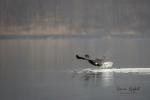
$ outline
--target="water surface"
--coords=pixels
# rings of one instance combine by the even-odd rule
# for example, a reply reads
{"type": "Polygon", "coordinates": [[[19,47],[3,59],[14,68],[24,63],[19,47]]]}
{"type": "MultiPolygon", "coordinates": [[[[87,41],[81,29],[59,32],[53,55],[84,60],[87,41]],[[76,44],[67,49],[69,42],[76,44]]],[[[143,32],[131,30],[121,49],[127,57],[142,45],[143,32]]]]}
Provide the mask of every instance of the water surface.
{"type": "Polygon", "coordinates": [[[0,40],[0,89],[0,99],[3,100],[61,100],[101,100],[134,100],[149,100],[150,84],[150,75],[142,73],[143,74],[133,73],[114,73],[110,72],[106,73],[101,73],[98,75],[85,75],[81,74],[73,75],[72,71],[86,68],[91,66],[86,62],[75,59],[75,54],[81,54],[79,55],[90,54],[94,58],[102,57],[104,54],[107,58],[107,60],[115,62],[114,67],[117,68],[149,68],[150,62],[149,63],[150,55],[150,48],[149,44],[150,40],[149,38],[143,39],[132,39],[106,38],[80,39],[82,38],[60,39],[53,39],[27,39],[0,40]],[[133,92],[129,91],[128,88],[133,89],[137,89],[133,92]]]}

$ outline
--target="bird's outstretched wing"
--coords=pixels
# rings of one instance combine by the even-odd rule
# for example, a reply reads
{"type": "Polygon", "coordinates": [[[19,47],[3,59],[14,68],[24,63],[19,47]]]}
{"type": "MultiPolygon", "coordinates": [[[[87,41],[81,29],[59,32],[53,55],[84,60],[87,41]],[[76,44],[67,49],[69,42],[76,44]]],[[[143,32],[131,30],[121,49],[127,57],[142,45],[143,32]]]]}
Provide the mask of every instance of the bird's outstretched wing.
{"type": "Polygon", "coordinates": [[[77,60],[78,59],[82,59],[85,60],[85,58],[78,55],[76,55],[77,60]]]}

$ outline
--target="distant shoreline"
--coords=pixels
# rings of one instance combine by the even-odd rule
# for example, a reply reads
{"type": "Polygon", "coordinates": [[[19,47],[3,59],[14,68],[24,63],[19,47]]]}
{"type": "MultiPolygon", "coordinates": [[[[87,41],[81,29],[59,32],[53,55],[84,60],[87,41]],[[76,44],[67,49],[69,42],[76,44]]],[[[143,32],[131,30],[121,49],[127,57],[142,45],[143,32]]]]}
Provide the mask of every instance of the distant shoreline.
{"type": "Polygon", "coordinates": [[[111,38],[109,37],[114,38],[130,38],[128,39],[132,38],[130,39],[134,38],[132,39],[142,38],[146,38],[150,39],[150,35],[122,35],[124,34],[120,35],[119,34],[115,35],[111,35],[113,34],[109,35],[107,34],[93,35],[75,35],[63,34],[65,35],[61,34],[58,34],[54,35],[56,34],[44,35],[21,35],[16,34],[12,35],[0,35],[0,40],[5,40],[9,39],[7,40],[12,39],[12,40],[15,39],[75,39],[73,38],[78,39],[92,39],[107,38],[111,38]]]}

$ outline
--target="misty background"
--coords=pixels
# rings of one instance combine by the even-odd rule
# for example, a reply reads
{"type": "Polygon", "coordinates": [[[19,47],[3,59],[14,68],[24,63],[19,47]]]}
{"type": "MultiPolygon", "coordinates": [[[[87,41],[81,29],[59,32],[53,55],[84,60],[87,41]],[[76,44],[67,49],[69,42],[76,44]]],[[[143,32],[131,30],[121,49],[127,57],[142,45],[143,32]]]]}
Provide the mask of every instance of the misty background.
{"type": "Polygon", "coordinates": [[[96,35],[111,34],[116,35],[120,34],[131,35],[149,35],[150,19],[149,21],[150,13],[149,11],[150,7],[150,1],[148,0],[12,0],[1,0],[0,3],[0,34],[6,34],[4,35],[13,34],[20,34],[18,35],[27,34],[31,34],[35,35],[38,34],[42,35],[47,34],[58,34],[65,35],[63,34],[72,35],[96,35]]]}
{"type": "Polygon", "coordinates": [[[65,69],[79,67],[78,65],[85,66],[90,66],[85,62],[79,61],[75,59],[75,54],[90,54],[94,58],[99,58],[105,55],[108,60],[114,61],[116,67],[149,67],[150,63],[149,58],[150,60],[150,44],[150,34],[149,36],[150,28],[150,10],[150,4],[149,0],[12,0],[0,0],[0,54],[1,68],[6,68],[12,66],[17,66],[24,69],[33,67],[40,70],[43,68],[48,69],[65,69]]]}
{"type": "Polygon", "coordinates": [[[124,74],[122,73],[118,74],[114,73],[101,73],[96,80],[95,77],[84,76],[86,77],[73,78],[71,71],[90,67],[94,67],[85,61],[77,60],[74,55],[78,54],[84,57],[84,54],[89,54],[93,59],[105,56],[107,61],[114,61],[114,68],[150,68],[150,4],[150,0],[0,0],[0,100],[67,100],[97,100],[101,99],[108,100],[149,100],[150,86],[149,75],[132,74],[128,73],[124,74]],[[132,87],[141,87],[137,94],[132,95],[132,94],[123,95],[117,92],[116,88],[117,86],[125,88],[132,87]]]}
{"type": "MultiPolygon", "coordinates": [[[[49,69],[49,65],[54,66],[65,66],[61,68],[76,65],[77,62],[74,56],[75,54],[79,54],[83,55],[87,53],[94,57],[92,58],[98,57],[99,58],[104,55],[110,60],[113,60],[118,66],[125,65],[123,66],[149,67],[150,63],[149,58],[150,60],[150,47],[149,43],[150,41],[149,37],[150,27],[150,5],[150,0],[12,0],[0,0],[0,49],[1,57],[0,55],[1,66],[7,66],[18,64],[22,66],[47,66],[49,69]]],[[[83,64],[82,62],[77,64],[83,64]]]]}

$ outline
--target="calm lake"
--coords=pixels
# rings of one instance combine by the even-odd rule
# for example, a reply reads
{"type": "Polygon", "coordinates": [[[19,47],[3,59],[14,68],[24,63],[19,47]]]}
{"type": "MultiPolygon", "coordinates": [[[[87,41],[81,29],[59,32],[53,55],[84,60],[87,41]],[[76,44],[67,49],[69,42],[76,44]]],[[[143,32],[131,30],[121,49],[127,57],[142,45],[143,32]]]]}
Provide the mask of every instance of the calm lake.
{"type": "Polygon", "coordinates": [[[117,38],[105,37],[103,38],[54,38],[25,39],[1,39],[0,42],[0,100],[149,100],[150,96],[150,74],[146,73],[116,73],[110,72],[100,73],[97,75],[75,74],[71,71],[76,70],[81,70],[85,68],[92,67],[89,63],[85,61],[77,60],[75,57],[76,54],[82,55],[89,54],[93,59],[103,57],[101,56],[105,55],[107,60],[114,62],[114,68],[150,68],[150,44],[149,46],[150,40],[149,38],[117,38]]]}

